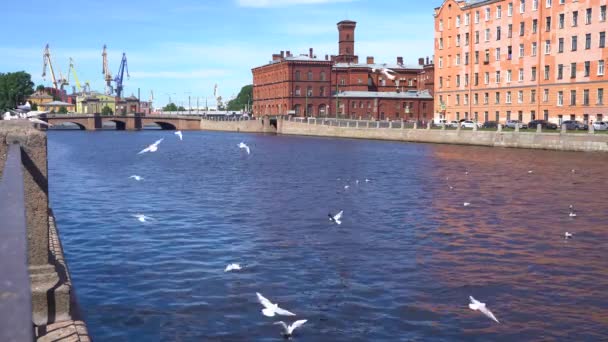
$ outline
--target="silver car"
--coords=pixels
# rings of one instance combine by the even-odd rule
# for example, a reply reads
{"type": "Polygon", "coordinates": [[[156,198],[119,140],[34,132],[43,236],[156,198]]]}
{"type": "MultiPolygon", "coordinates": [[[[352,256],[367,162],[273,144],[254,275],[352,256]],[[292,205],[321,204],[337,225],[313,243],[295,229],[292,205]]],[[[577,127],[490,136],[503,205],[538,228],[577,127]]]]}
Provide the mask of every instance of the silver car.
{"type": "Polygon", "coordinates": [[[517,125],[520,128],[527,128],[527,125],[518,120],[507,120],[505,125],[508,129],[509,128],[515,129],[517,125]]]}
{"type": "Polygon", "coordinates": [[[598,122],[594,122],[593,125],[594,130],[608,130],[608,122],[596,121],[598,122]]]}

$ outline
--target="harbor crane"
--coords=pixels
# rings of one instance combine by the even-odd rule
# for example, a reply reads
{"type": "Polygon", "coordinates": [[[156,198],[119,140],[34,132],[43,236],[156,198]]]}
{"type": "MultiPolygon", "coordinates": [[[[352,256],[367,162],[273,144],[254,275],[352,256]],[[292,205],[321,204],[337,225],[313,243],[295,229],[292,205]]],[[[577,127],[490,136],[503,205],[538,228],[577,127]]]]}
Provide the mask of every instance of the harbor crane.
{"type": "Polygon", "coordinates": [[[47,65],[49,69],[53,85],[55,89],[63,90],[64,86],[69,84],[68,80],[64,78],[59,68],[57,68],[59,76],[59,79],[57,79],[54,70],[52,63],[50,50],[49,48],[49,44],[46,44],[43,54],[43,69],[42,76],[45,80],[47,65]]]}
{"type": "Polygon", "coordinates": [[[104,45],[102,54],[103,60],[103,65],[102,74],[104,75],[104,79],[106,83],[105,90],[105,94],[110,96],[113,92],[113,88],[111,83],[112,81],[112,76],[108,66],[107,54],[106,49],[106,45],[104,45]]]}
{"type": "Polygon", "coordinates": [[[68,83],[69,83],[70,73],[70,71],[73,76],[76,88],[78,91],[79,92],[83,91],[80,83],[74,66],[74,62],[72,58],[70,56],[69,61],[68,79],[68,83]]]}
{"type": "Polygon", "coordinates": [[[116,94],[118,98],[121,98],[123,89],[123,79],[125,68],[127,73],[127,78],[131,78],[130,77],[128,69],[127,60],[126,54],[123,52],[122,58],[118,73],[117,73],[115,78],[114,79],[115,85],[116,83],[116,94]]]}

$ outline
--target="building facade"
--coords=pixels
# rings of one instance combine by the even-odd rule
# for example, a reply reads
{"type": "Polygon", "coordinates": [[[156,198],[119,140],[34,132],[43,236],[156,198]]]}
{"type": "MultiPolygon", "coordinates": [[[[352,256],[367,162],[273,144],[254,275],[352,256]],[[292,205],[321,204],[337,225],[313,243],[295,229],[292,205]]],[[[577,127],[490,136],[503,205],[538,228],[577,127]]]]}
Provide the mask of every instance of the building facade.
{"type": "Polygon", "coordinates": [[[608,78],[605,71],[608,60],[608,50],[606,46],[606,33],[608,26],[606,19],[606,0],[489,0],[467,1],[447,0],[435,10],[435,117],[450,120],[472,119],[480,122],[491,121],[521,120],[525,122],[536,119],[542,119],[561,124],[562,120],[598,121],[605,120],[608,115],[605,93],[608,89],[608,78]]]}
{"type": "Polygon", "coordinates": [[[420,58],[417,64],[411,65],[405,64],[402,57],[397,57],[394,63],[375,63],[374,57],[367,57],[364,63],[359,63],[359,58],[355,53],[355,32],[356,22],[346,20],[338,23],[338,54],[319,58],[314,54],[312,47],[307,54],[293,55],[289,51],[273,54],[270,63],[252,69],[253,79],[253,103],[252,108],[254,116],[293,114],[297,116],[365,118],[381,120],[386,119],[402,119],[416,121],[426,121],[431,119],[433,114],[433,103],[432,99],[434,78],[432,60],[420,58]]]}

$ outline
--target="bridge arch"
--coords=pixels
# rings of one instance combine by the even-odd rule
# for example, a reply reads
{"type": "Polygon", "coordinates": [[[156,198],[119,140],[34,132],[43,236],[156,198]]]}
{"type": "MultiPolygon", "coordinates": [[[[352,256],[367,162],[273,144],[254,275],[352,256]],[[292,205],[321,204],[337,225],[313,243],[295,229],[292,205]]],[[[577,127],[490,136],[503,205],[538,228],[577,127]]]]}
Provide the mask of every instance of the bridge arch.
{"type": "Polygon", "coordinates": [[[59,121],[51,122],[52,125],[57,126],[65,124],[72,124],[78,127],[79,130],[86,130],[87,128],[84,124],[80,123],[77,121],[72,121],[66,120],[64,121],[59,121]]]}
{"type": "Polygon", "coordinates": [[[125,130],[126,128],[126,122],[121,120],[115,119],[111,119],[107,120],[104,120],[102,124],[106,122],[114,122],[116,125],[116,130],[125,130]]]}
{"type": "Polygon", "coordinates": [[[154,121],[153,123],[157,124],[163,130],[177,130],[177,128],[174,124],[166,122],[160,121],[154,121]]]}

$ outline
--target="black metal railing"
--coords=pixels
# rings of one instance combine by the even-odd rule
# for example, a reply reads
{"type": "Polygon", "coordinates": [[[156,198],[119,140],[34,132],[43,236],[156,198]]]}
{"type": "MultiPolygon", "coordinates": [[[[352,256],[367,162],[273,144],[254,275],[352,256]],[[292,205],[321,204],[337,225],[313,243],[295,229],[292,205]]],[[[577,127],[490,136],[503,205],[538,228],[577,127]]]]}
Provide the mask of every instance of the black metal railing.
{"type": "Polygon", "coordinates": [[[0,341],[33,341],[32,304],[30,282],[28,270],[27,249],[27,234],[24,187],[24,176],[21,155],[21,147],[17,144],[9,145],[0,185],[0,341]]]}

